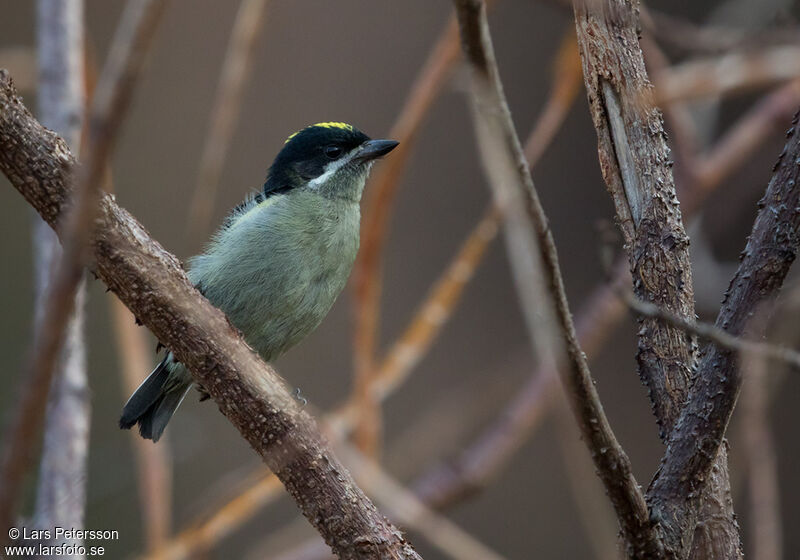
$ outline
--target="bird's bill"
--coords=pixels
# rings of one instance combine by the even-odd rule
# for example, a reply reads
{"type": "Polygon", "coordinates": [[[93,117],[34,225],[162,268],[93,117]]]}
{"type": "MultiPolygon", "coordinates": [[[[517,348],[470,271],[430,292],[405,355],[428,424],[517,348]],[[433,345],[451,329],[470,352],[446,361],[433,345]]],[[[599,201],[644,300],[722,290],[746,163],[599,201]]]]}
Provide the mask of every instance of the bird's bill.
{"type": "Polygon", "coordinates": [[[395,148],[400,143],[393,140],[369,140],[362,145],[361,149],[354,159],[361,161],[370,161],[381,157],[387,154],[395,148]]]}

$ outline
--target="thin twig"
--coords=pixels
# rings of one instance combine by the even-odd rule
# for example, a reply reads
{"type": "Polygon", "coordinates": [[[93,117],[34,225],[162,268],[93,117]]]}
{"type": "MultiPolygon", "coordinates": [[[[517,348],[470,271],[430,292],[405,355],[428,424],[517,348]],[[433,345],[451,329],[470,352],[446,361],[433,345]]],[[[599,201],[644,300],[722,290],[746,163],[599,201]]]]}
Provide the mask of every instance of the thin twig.
{"type": "Polygon", "coordinates": [[[208,226],[215,204],[219,181],[241,107],[241,101],[250,72],[257,39],[265,17],[268,0],[241,0],[231,34],[218,82],[216,96],[211,113],[209,130],[206,136],[198,170],[197,180],[193,196],[189,205],[188,228],[191,233],[200,233],[208,226]]]}
{"type": "MultiPolygon", "coordinates": [[[[177,258],[163,250],[128,212],[123,211],[108,194],[100,196],[100,211],[93,225],[92,246],[94,258],[91,269],[174,354],[219,405],[221,410],[279,478],[303,512],[337,554],[346,559],[382,558],[407,559],[420,558],[399,532],[376,509],[328,447],[312,418],[295,401],[280,376],[252,351],[218,308],[213,307],[190,283],[177,258]]],[[[52,227],[57,224],[69,198],[69,176],[76,163],[61,139],[39,126],[17,96],[5,71],[0,70],[0,170],[52,227]]]]}
{"type": "MultiPolygon", "coordinates": [[[[63,342],[64,328],[72,312],[75,293],[81,278],[91,232],[90,227],[97,210],[97,202],[102,175],[143,63],[146,52],[165,3],[161,0],[128,3],[111,48],[108,60],[95,93],[89,124],[90,129],[87,162],[74,180],[75,185],[70,209],[61,223],[61,237],[64,250],[48,290],[44,315],[47,319],[40,322],[34,337],[34,349],[25,377],[17,414],[11,425],[5,447],[0,475],[0,543],[6,540],[22,486],[21,482],[42,422],[46,400],[43,396],[49,389],[56,360],[63,342]]],[[[51,156],[66,160],[69,151],[62,143],[58,152],[53,152],[51,156]]]]}
{"type": "Polygon", "coordinates": [[[370,386],[376,370],[379,307],[382,282],[380,265],[382,251],[390,223],[394,198],[418,133],[433,103],[447,82],[459,56],[457,27],[454,18],[450,18],[414,83],[401,112],[392,128],[390,136],[401,141],[390,159],[374,174],[366,191],[360,250],[353,271],[353,283],[355,296],[354,357],[354,396],[359,404],[360,417],[355,440],[360,449],[373,455],[380,445],[381,417],[378,405],[372,397],[370,386]]]}
{"type": "MultiPolygon", "coordinates": [[[[137,469],[140,512],[147,550],[154,551],[163,545],[169,535],[171,522],[171,510],[172,480],[170,450],[168,445],[153,445],[135,433],[130,433],[131,441],[134,448],[137,469]]],[[[109,302],[114,333],[119,351],[121,376],[126,395],[132,394],[143,380],[143,376],[151,369],[148,349],[143,330],[135,324],[135,319],[131,312],[117,298],[112,296],[109,302]]]]}
{"type": "Polygon", "coordinates": [[[800,353],[791,349],[772,344],[753,341],[734,336],[726,331],[711,324],[688,320],[654,304],[640,300],[627,291],[622,291],[621,296],[627,305],[639,315],[657,319],[685,332],[693,334],[721,348],[741,354],[748,354],[767,359],[780,361],[796,369],[800,369],[800,353]]]}
{"type": "Polygon", "coordinates": [[[524,153],[529,166],[534,168],[549,145],[556,132],[560,129],[576,98],[582,86],[581,62],[573,27],[569,27],[563,37],[554,62],[552,86],[547,100],[538,119],[524,145],[524,153]]]}
{"type": "MultiPolygon", "coordinates": [[[[704,354],[688,399],[669,441],[661,467],[648,492],[648,499],[654,518],[665,526],[668,544],[675,550],[682,550],[691,537],[687,532],[697,514],[698,505],[696,497],[705,484],[714,461],[721,447],[727,425],[738,397],[742,376],[734,352],[711,345],[704,354]]],[[[716,321],[716,326],[735,336],[741,335],[749,328],[748,320],[759,304],[776,296],[795,257],[800,239],[800,190],[795,185],[800,179],[800,167],[796,162],[800,157],[800,127],[796,114],[789,132],[789,139],[774,168],[772,176],[741,260],[716,321]]]]}
{"type": "Polygon", "coordinates": [[[660,544],[650,530],[649,516],[641,490],[632,473],[629,460],[613,433],[603,410],[583,352],[579,345],[566,298],[555,245],[512,122],[497,68],[483,2],[475,0],[456,0],[463,52],[472,71],[473,115],[482,161],[497,204],[505,216],[507,246],[517,290],[531,341],[541,362],[564,365],[563,378],[573,410],[596,467],[616,510],[620,524],[629,546],[646,554],[659,555],[660,544]]]}
{"type": "Polygon", "coordinates": [[[771,47],[745,53],[728,53],[711,59],[689,61],[666,69],[653,75],[657,104],[666,104],[680,100],[687,100],[713,96],[722,96],[764,87],[800,77],[800,47],[793,45],[771,47]]]}
{"type": "MultiPolygon", "coordinates": [[[[73,313],[68,322],[63,346],[49,391],[33,525],[37,529],[50,529],[56,526],[83,528],[85,510],[90,408],[86,370],[84,324],[85,284],[81,283],[77,290],[73,313]]],[[[64,138],[71,149],[78,151],[84,119],[84,83],[83,20],[84,8],[82,0],[40,0],[37,5],[37,34],[39,65],[38,101],[42,122],[64,138]]],[[[34,243],[37,283],[36,318],[39,323],[47,319],[44,303],[51,272],[62,253],[57,237],[38,215],[34,215],[34,243]]],[[[82,545],[83,539],[51,539],[47,545],[65,544],[82,545]]]]}

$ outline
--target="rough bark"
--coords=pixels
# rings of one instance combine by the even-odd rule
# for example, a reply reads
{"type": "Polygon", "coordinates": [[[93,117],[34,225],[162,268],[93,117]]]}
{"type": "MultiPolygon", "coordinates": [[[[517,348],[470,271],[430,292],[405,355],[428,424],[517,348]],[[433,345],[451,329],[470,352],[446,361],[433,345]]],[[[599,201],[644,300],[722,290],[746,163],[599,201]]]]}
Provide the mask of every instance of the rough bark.
{"type": "MultiPolygon", "coordinates": [[[[209,392],[225,415],[278,476],[305,515],[341,559],[415,559],[420,558],[394,526],[379,513],[324,442],[312,418],[294,401],[281,378],[246,345],[224,316],[196,291],[188,280],[178,260],[162,248],[129,213],[117,206],[112,195],[101,195],[91,240],[92,260],[90,268],[193,373],[195,380],[209,392]]],[[[0,70],[0,170],[50,225],[56,228],[70,196],[69,177],[76,163],[62,139],[39,125],[16,95],[7,72],[0,70]]]]}
{"type": "MultiPolygon", "coordinates": [[[[653,103],[653,89],[648,79],[638,36],[638,5],[628,0],[612,0],[606,3],[575,3],[576,26],[591,114],[598,134],[598,148],[601,170],[614,204],[624,237],[636,296],[687,320],[693,320],[695,316],[688,237],[684,229],[672,173],[672,166],[661,114],[653,103]]],[[[678,417],[691,385],[691,372],[696,360],[696,341],[682,330],[652,318],[641,318],[639,322],[637,362],[640,377],[648,388],[662,439],[666,440],[678,417]]],[[[726,454],[723,450],[712,473],[702,501],[702,527],[697,527],[698,551],[714,548],[714,558],[741,558],[739,532],[730,496],[726,454]]],[[[688,556],[692,544],[691,537],[680,549],[670,551],[680,557],[688,556]]]]}
{"type": "MultiPolygon", "coordinates": [[[[699,507],[697,493],[713,475],[715,459],[724,453],[724,435],[741,387],[742,373],[736,352],[709,345],[703,353],[689,398],[671,435],[664,459],[648,495],[653,517],[664,525],[668,542],[685,544],[691,537],[686,531],[686,521],[697,519],[699,507]]],[[[765,195],[759,203],[759,211],[736,273],[730,284],[715,325],[735,336],[758,336],[760,329],[750,321],[760,305],[769,301],[777,295],[800,246],[800,189],[796,186],[800,178],[800,126],[797,113],[788,132],[788,140],[775,166],[765,195]]]]}

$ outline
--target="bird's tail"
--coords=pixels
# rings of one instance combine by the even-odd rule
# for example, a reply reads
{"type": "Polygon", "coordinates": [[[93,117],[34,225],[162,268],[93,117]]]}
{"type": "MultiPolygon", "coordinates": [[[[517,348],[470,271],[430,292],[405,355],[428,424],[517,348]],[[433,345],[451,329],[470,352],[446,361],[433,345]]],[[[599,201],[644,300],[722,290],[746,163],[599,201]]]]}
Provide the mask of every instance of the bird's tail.
{"type": "Polygon", "coordinates": [[[193,383],[189,375],[182,376],[174,369],[183,367],[173,361],[170,353],[164,359],[135,391],[124,406],[119,424],[122,429],[129,429],[138,423],[141,436],[146,439],[150,439],[156,442],[161,436],[167,424],[193,383]]]}

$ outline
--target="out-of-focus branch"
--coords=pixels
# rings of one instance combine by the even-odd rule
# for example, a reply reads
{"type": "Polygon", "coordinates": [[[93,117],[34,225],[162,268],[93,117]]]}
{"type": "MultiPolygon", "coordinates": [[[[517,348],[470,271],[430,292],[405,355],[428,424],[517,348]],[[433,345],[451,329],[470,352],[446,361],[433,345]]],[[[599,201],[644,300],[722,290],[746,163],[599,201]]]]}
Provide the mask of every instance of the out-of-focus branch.
{"type": "Polygon", "coordinates": [[[195,190],[189,205],[188,228],[191,233],[201,233],[207,226],[214,208],[220,176],[241,107],[241,99],[250,73],[256,42],[265,16],[268,0],[241,0],[229,41],[218,83],[215,101],[211,113],[209,130],[206,136],[200,162],[195,190]]]}
{"type": "MultiPolygon", "coordinates": [[[[375,508],[327,446],[310,416],[299,407],[279,376],[250,349],[219,310],[213,307],[189,282],[177,259],[159,246],[133,217],[116,205],[111,196],[102,195],[92,238],[93,270],[156,336],[185,364],[226,415],[281,480],[302,511],[340,557],[348,559],[377,558],[420,558],[400,534],[375,508]]],[[[56,226],[69,198],[68,179],[76,163],[62,141],[36,122],[18,98],[5,71],[0,71],[0,169],[51,226],[56,226]]]]}
{"type": "Polygon", "coordinates": [[[609,506],[601,484],[594,475],[592,463],[587,457],[573,421],[567,402],[562,398],[560,403],[556,405],[557,443],[560,450],[564,473],[582,527],[593,552],[592,557],[597,560],[620,560],[620,555],[617,536],[617,525],[613,511],[609,506]]]}
{"type": "Polygon", "coordinates": [[[380,259],[390,221],[394,198],[417,136],[425,117],[447,81],[459,56],[457,26],[452,17],[446,25],[414,83],[403,108],[389,135],[401,142],[391,158],[375,173],[366,192],[360,250],[353,270],[353,283],[355,294],[354,358],[355,369],[353,394],[358,403],[360,416],[355,436],[357,447],[373,456],[379,448],[382,421],[378,403],[373,399],[370,388],[372,379],[376,374],[376,362],[380,297],[382,286],[380,259]]]}
{"type": "MultiPolygon", "coordinates": [[[[664,525],[668,544],[679,551],[691,538],[687,531],[698,514],[697,494],[704,486],[717,454],[721,452],[722,441],[741,386],[742,375],[733,351],[711,346],[706,349],[698,368],[698,373],[686,404],[672,434],[661,466],[647,496],[655,519],[664,525]]],[[[737,272],[732,281],[715,324],[735,336],[743,335],[749,327],[748,321],[758,306],[776,296],[796,255],[800,241],[800,189],[795,187],[800,178],[800,169],[796,162],[800,156],[800,127],[796,114],[789,132],[789,139],[775,166],[766,194],[759,204],[759,211],[737,272]]]]}
{"type": "Polygon", "coordinates": [[[630,548],[652,556],[659,555],[660,544],[650,529],[649,517],[642,493],[631,471],[630,462],[614,435],[603,410],[586,362],[586,358],[578,343],[563,285],[555,245],[520,146],[503,92],[491,42],[484,3],[476,0],[456,0],[463,51],[471,70],[474,120],[481,158],[497,204],[505,216],[507,246],[517,289],[530,337],[540,361],[544,363],[561,364],[564,369],[563,378],[573,410],[600,476],[613,503],[625,538],[630,548]]]}
{"type": "Polygon", "coordinates": [[[746,377],[743,389],[741,406],[743,415],[741,425],[746,451],[747,475],[751,512],[752,542],[751,553],[754,560],[781,560],[783,553],[780,488],[778,482],[778,469],[775,444],[769,422],[769,387],[773,381],[768,374],[766,357],[748,353],[744,353],[741,358],[743,372],[746,377]]]}
{"type": "Polygon", "coordinates": [[[628,306],[638,314],[644,316],[659,320],[685,332],[693,334],[713,344],[721,349],[728,350],[743,355],[752,355],[762,359],[770,359],[782,362],[796,369],[800,369],[800,353],[788,348],[760,342],[749,340],[732,335],[725,330],[710,324],[686,319],[648,302],[643,301],[626,292],[622,292],[621,295],[628,306]]]}
{"type": "Polygon", "coordinates": [[[673,66],[653,75],[657,104],[667,104],[675,101],[694,99],[711,96],[720,96],[760,88],[800,77],[800,46],[788,45],[772,47],[751,52],[725,54],[719,57],[705,60],[693,60],[673,66]]]}
{"type": "Polygon", "coordinates": [[[576,41],[574,30],[570,29],[564,36],[554,61],[552,86],[546,103],[524,146],[525,157],[529,166],[533,167],[539,160],[550,143],[555,134],[561,127],[582,85],[581,63],[576,41]]]}
{"type": "MultiPolygon", "coordinates": [[[[108,56],[108,60],[96,90],[89,118],[89,139],[86,163],[77,173],[69,209],[58,224],[64,249],[49,286],[44,305],[43,320],[38,323],[34,338],[34,344],[15,418],[10,427],[4,450],[0,478],[0,543],[6,539],[21,488],[21,482],[43,419],[47,392],[50,386],[55,363],[63,344],[65,327],[72,313],[75,293],[81,280],[91,234],[90,227],[97,210],[100,181],[135,84],[142,68],[145,55],[164,5],[164,0],[128,3],[108,56]]],[[[53,147],[56,151],[47,154],[57,162],[70,158],[69,150],[62,142],[53,147]]],[[[9,79],[3,74],[4,104],[8,106],[18,101],[9,87],[9,79]]],[[[17,151],[16,146],[7,148],[4,159],[11,159],[17,151]]],[[[6,136],[5,143],[23,140],[6,136]]],[[[12,112],[7,110],[3,120],[13,118],[12,112]]],[[[63,177],[64,184],[70,184],[74,177],[63,177]]]]}
{"type": "MultiPolygon", "coordinates": [[[[228,501],[220,508],[215,510],[211,517],[193,525],[154,551],[142,557],[143,560],[176,560],[194,557],[198,552],[207,550],[228,535],[245,521],[251,518],[267,504],[280,495],[281,484],[278,478],[270,473],[263,473],[255,483],[248,486],[245,491],[228,501]]],[[[323,552],[330,556],[330,549],[322,543],[323,552]]]]}
{"type": "MultiPolygon", "coordinates": [[[[168,445],[155,445],[132,432],[131,437],[137,465],[139,499],[146,546],[149,551],[155,551],[163,544],[169,534],[171,523],[171,462],[168,445]]],[[[126,395],[131,394],[143,380],[143,375],[150,370],[151,366],[146,340],[142,329],[136,325],[134,316],[117,297],[112,297],[110,303],[113,327],[119,352],[121,375],[126,395]]]]}
{"type": "Polygon", "coordinates": [[[758,146],[762,145],[764,138],[778,127],[784,126],[800,103],[800,80],[795,80],[770,93],[758,101],[716,144],[710,153],[699,159],[695,173],[696,180],[693,187],[702,191],[714,186],[730,175],[732,168],[739,166],[758,146]]]}
{"type": "MultiPolygon", "coordinates": [[[[46,530],[56,526],[83,528],[85,510],[90,408],[86,370],[84,326],[85,286],[82,282],[77,290],[73,314],[68,320],[64,342],[49,391],[33,527],[46,530]]],[[[83,0],[40,0],[37,4],[37,26],[39,85],[37,91],[41,122],[64,138],[71,149],[78,151],[84,114],[83,0]]],[[[56,234],[34,213],[34,244],[37,283],[36,319],[39,324],[46,319],[44,305],[51,273],[62,253],[56,234]]],[[[82,544],[82,539],[60,539],[46,544],[82,544]]]]}
{"type": "Polygon", "coordinates": [[[420,534],[443,553],[456,560],[503,560],[500,555],[483,544],[452,522],[429,508],[411,492],[381,469],[379,465],[344,443],[336,449],[362,486],[388,513],[396,522],[420,534]]]}

